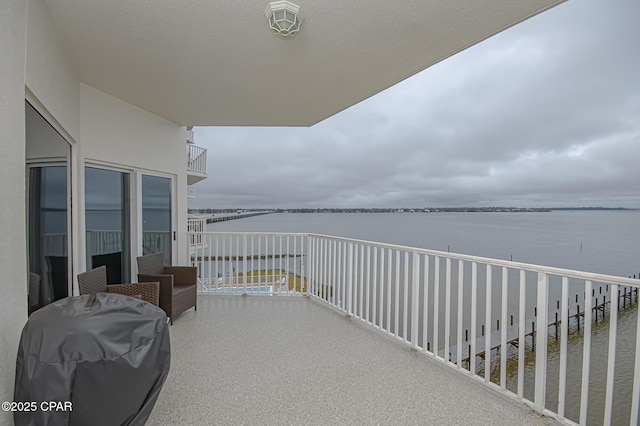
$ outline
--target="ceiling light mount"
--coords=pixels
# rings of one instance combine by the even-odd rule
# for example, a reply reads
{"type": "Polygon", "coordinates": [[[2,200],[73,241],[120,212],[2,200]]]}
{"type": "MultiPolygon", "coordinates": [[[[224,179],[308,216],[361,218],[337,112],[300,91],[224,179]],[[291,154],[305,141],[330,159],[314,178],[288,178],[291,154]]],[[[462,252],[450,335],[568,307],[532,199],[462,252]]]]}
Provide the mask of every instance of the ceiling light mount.
{"type": "Polygon", "coordinates": [[[276,35],[287,38],[293,38],[299,30],[303,18],[300,13],[300,7],[286,0],[281,0],[279,1],[271,2],[266,8],[265,15],[269,23],[270,28],[274,31],[276,35]]]}

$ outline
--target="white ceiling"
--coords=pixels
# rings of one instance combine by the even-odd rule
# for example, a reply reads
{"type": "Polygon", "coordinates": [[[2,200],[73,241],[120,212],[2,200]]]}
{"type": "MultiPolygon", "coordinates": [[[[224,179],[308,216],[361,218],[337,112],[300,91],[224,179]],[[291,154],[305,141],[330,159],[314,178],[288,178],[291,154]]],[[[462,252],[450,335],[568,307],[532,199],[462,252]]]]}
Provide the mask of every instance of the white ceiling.
{"type": "Polygon", "coordinates": [[[304,20],[299,34],[292,40],[277,38],[271,33],[264,15],[268,0],[45,0],[59,35],[83,82],[96,88],[182,125],[269,126],[310,126],[375,94],[416,73],[516,23],[558,4],[564,0],[347,0],[298,0],[304,20]]]}

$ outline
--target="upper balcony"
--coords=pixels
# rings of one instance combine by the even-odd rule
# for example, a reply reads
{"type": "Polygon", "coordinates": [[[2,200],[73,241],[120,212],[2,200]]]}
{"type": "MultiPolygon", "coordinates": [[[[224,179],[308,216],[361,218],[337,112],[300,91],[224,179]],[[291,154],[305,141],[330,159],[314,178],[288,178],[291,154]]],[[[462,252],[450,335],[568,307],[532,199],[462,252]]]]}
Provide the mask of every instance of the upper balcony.
{"type": "MultiPolygon", "coordinates": [[[[191,143],[187,143],[187,184],[192,185],[207,178],[207,151],[206,149],[195,145],[191,143]]],[[[192,139],[193,135],[191,135],[192,139]]]]}

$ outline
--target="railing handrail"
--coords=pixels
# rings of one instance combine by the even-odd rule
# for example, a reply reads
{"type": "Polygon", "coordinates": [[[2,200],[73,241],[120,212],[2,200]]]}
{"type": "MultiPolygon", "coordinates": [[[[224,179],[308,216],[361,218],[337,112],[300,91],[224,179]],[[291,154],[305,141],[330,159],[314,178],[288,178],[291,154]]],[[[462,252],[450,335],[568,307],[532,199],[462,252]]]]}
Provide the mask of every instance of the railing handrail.
{"type": "MultiPolygon", "coordinates": [[[[243,236],[260,235],[279,236],[283,236],[287,235],[292,236],[297,236],[306,237],[314,234],[295,232],[250,232],[244,231],[240,232],[228,231],[217,232],[205,231],[203,232],[196,232],[194,233],[205,235],[236,235],[243,236]]],[[[197,219],[196,217],[192,219],[197,219]]]]}

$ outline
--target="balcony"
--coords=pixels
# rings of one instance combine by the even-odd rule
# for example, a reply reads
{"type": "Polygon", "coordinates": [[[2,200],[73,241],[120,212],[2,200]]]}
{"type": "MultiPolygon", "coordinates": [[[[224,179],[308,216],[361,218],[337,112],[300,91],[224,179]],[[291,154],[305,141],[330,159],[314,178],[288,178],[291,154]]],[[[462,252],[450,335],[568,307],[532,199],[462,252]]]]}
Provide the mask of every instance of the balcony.
{"type": "Polygon", "coordinates": [[[192,185],[207,178],[207,149],[191,144],[187,144],[187,184],[192,185]]]}
{"type": "Polygon", "coordinates": [[[532,410],[564,424],[638,424],[640,382],[639,280],[378,243],[311,234],[199,233],[189,234],[190,241],[199,242],[190,249],[191,263],[199,268],[199,311],[183,316],[172,330],[175,367],[153,417],[157,423],[162,419],[212,419],[247,423],[262,419],[274,423],[336,423],[359,422],[382,423],[451,423],[515,424],[543,422],[532,410]],[[237,298],[207,294],[260,294],[264,296],[237,298]],[[194,401],[177,397],[189,389],[194,401]],[[280,284],[282,276],[288,277],[284,290],[280,284]],[[176,401],[187,404],[190,408],[175,407],[176,401]]]}
{"type": "Polygon", "coordinates": [[[170,329],[172,351],[171,370],[147,426],[218,424],[222,425],[277,424],[440,424],[543,425],[545,420],[523,406],[484,389],[482,385],[411,350],[374,333],[317,302],[303,297],[263,297],[199,296],[197,312],[189,311],[178,318],[170,329]]]}

